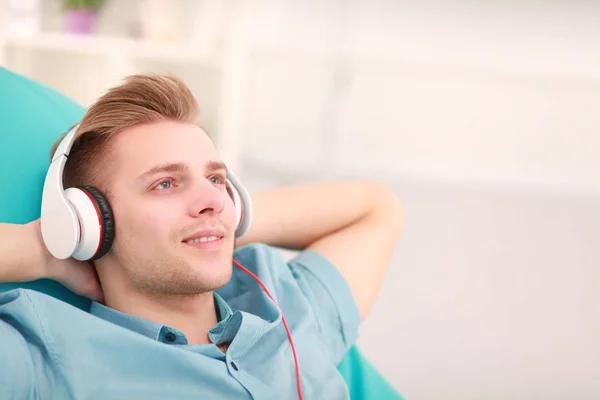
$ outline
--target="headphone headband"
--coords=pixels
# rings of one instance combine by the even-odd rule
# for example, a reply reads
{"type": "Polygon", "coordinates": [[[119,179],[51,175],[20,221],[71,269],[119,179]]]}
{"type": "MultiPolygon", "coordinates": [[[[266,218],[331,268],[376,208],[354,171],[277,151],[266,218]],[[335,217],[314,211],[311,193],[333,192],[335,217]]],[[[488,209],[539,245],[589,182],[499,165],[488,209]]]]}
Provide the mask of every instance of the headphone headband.
{"type": "Polygon", "coordinates": [[[52,162],[62,155],[68,157],[73,144],[75,140],[75,134],[80,124],[77,124],[68,132],[62,140],[57,148],[54,153],[52,158],[52,162]]]}

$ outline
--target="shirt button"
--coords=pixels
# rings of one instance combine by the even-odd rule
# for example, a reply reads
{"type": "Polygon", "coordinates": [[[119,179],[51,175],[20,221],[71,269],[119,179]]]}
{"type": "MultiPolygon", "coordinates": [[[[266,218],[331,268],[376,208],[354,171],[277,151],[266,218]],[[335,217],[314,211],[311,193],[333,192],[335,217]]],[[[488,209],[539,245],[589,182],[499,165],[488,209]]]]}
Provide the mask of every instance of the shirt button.
{"type": "Polygon", "coordinates": [[[175,341],[176,339],[176,335],[174,333],[170,332],[168,332],[167,334],[166,332],[165,338],[167,341],[171,343],[175,341]]]}
{"type": "Polygon", "coordinates": [[[230,362],[231,367],[236,371],[238,371],[238,368],[236,364],[234,363],[236,362],[231,361],[233,362],[230,362]]]}

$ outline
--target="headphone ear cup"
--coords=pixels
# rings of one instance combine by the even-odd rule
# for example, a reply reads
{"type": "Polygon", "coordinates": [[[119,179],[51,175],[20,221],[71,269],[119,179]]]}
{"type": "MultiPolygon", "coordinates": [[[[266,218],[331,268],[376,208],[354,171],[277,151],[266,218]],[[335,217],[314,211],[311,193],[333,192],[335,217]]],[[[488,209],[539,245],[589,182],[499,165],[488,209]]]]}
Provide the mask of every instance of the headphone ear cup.
{"type": "Polygon", "coordinates": [[[93,187],[88,186],[84,186],[80,188],[86,192],[95,204],[101,228],[100,239],[97,245],[97,250],[90,260],[96,260],[104,256],[110,249],[114,240],[114,218],[112,210],[109,203],[100,191],[93,187]]]}
{"type": "Polygon", "coordinates": [[[252,216],[252,203],[251,198],[248,192],[229,168],[227,174],[227,186],[230,188],[236,209],[236,225],[235,236],[239,237],[246,233],[251,224],[252,216]]]}
{"type": "Polygon", "coordinates": [[[93,187],[85,186],[81,188],[85,190],[96,203],[97,209],[99,213],[99,219],[101,222],[101,229],[102,231],[99,245],[96,253],[90,260],[96,260],[104,256],[111,248],[114,240],[115,229],[114,216],[112,210],[108,201],[100,191],[93,187]]]}
{"type": "Polygon", "coordinates": [[[75,210],[79,220],[80,234],[80,238],[78,246],[73,254],[73,258],[83,261],[99,259],[109,251],[112,245],[114,237],[114,219],[111,207],[108,202],[99,190],[89,186],[82,186],[65,190],[65,195],[75,210]]]}
{"type": "Polygon", "coordinates": [[[242,222],[244,216],[242,204],[242,200],[239,195],[234,185],[227,179],[226,182],[226,189],[228,193],[234,204],[236,215],[236,221],[235,230],[237,231],[242,222]]]}

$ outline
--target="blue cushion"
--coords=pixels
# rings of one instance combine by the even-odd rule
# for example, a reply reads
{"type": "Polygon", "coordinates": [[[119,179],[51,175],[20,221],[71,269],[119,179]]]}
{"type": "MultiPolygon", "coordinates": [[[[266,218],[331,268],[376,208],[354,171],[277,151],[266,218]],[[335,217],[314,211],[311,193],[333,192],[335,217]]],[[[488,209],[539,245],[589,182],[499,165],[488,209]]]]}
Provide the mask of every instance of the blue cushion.
{"type": "MultiPolygon", "coordinates": [[[[0,67],[0,150],[0,171],[2,171],[2,191],[0,197],[0,222],[17,223],[27,223],[40,217],[41,193],[47,168],[49,164],[50,148],[56,140],[84,115],[86,109],[65,96],[46,86],[0,67]]],[[[364,357],[355,345],[338,367],[348,384],[352,399],[402,399],[399,395],[364,357]]],[[[89,310],[90,300],[73,293],[57,282],[49,280],[41,280],[27,283],[0,283],[0,293],[18,287],[30,288],[48,294],[85,310],[89,310]]]]}
{"type": "Polygon", "coordinates": [[[369,399],[402,400],[403,398],[366,357],[365,357],[357,346],[352,346],[342,361],[338,366],[338,369],[344,378],[349,389],[352,400],[359,399],[369,399]]]}
{"type": "MultiPolygon", "coordinates": [[[[0,67],[0,152],[0,171],[2,171],[2,189],[0,197],[0,222],[17,223],[25,223],[39,218],[41,209],[41,194],[44,180],[49,161],[51,146],[58,138],[83,116],[86,109],[50,88],[0,67]]],[[[89,309],[90,301],[73,293],[55,281],[40,280],[33,282],[15,284],[9,283],[0,283],[0,293],[18,287],[30,288],[49,294],[83,309],[89,309]]]]}

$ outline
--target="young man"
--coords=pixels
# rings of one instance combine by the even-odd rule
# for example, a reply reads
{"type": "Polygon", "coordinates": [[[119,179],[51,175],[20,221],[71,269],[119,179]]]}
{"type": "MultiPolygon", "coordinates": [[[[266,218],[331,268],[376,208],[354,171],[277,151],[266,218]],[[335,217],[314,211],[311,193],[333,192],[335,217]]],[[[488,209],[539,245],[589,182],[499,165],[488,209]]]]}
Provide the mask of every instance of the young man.
{"type": "Polygon", "coordinates": [[[252,399],[348,399],[348,391],[336,367],[357,337],[360,319],[365,317],[379,289],[401,229],[402,214],[399,202],[386,186],[377,182],[333,183],[286,187],[252,194],[253,216],[250,231],[236,240],[234,235],[236,212],[226,187],[227,168],[207,134],[198,126],[199,107],[185,84],[172,76],[132,76],[100,97],[80,122],[63,176],[64,188],[91,185],[103,194],[112,210],[116,233],[110,250],[90,267],[87,263],[54,259],[44,251],[38,221],[19,227],[0,225],[3,245],[0,249],[0,281],[22,281],[49,276],[94,299],[90,314],[34,291],[18,290],[0,294],[0,386],[3,398],[110,399],[252,399]],[[286,263],[273,246],[301,250],[294,259],[286,263]],[[231,264],[233,259],[261,279],[264,288],[244,270],[231,264]],[[13,248],[30,246],[41,249],[21,256],[13,248]]]}

